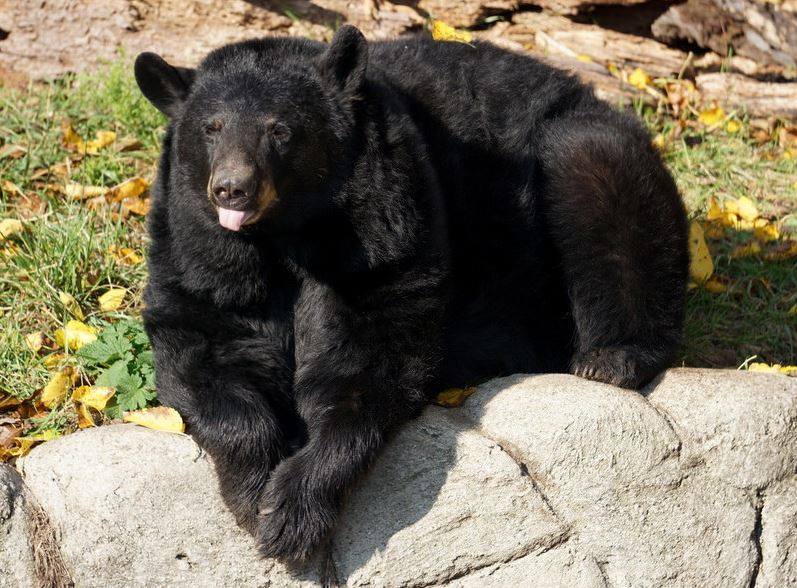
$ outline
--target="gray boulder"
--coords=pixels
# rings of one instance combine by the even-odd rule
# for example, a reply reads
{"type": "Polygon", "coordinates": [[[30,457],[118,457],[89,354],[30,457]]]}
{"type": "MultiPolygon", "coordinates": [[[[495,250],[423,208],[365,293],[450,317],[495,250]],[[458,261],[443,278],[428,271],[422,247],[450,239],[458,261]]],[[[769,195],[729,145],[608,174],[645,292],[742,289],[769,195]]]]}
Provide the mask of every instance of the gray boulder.
{"type": "MultiPolygon", "coordinates": [[[[727,371],[675,369],[668,372],[640,394],[563,375],[515,376],[486,383],[458,409],[431,408],[398,433],[353,493],[327,554],[297,570],[258,557],[252,539],[237,527],[219,497],[212,463],[188,436],[160,433],[125,424],[84,431],[40,446],[18,464],[28,488],[49,517],[69,574],[78,586],[194,585],[199,586],[315,586],[325,581],[358,586],[751,586],[783,586],[797,583],[797,380],[785,376],[727,371]]],[[[11,585],[25,584],[10,574],[2,580],[11,585]]],[[[0,530],[6,528],[0,509],[0,530]]]]}

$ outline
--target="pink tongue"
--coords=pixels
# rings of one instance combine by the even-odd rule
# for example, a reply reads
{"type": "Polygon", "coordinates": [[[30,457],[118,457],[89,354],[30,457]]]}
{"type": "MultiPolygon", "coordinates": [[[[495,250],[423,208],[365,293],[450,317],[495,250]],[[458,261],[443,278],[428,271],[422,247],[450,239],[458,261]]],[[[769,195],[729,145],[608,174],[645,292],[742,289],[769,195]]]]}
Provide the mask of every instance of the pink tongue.
{"type": "Polygon", "coordinates": [[[248,212],[244,211],[239,211],[222,208],[218,208],[218,214],[219,222],[224,228],[235,231],[239,231],[242,225],[248,216],[248,212]]]}

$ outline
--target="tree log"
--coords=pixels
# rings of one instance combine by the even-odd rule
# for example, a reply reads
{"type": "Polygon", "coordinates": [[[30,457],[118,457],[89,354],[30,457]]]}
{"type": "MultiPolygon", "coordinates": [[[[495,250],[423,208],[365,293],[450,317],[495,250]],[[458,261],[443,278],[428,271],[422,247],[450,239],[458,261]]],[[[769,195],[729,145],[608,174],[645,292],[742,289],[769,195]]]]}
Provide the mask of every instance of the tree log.
{"type": "Polygon", "coordinates": [[[778,116],[789,118],[797,118],[797,83],[774,83],[760,82],[738,74],[712,73],[696,76],[696,86],[706,101],[715,101],[729,106],[746,110],[748,114],[761,117],[778,116]]]}
{"type": "Polygon", "coordinates": [[[578,24],[566,18],[537,13],[526,12],[513,15],[511,24],[502,35],[506,38],[551,56],[567,57],[573,59],[586,58],[599,63],[614,63],[619,66],[640,67],[656,78],[675,75],[688,66],[688,54],[682,51],[670,48],[654,40],[604,29],[593,25],[578,24]]]}
{"type": "Polygon", "coordinates": [[[721,55],[728,55],[730,50],[735,54],[750,58],[761,64],[776,65],[794,71],[797,67],[797,0],[784,0],[780,2],[765,2],[761,0],[690,0],[684,4],[673,6],[653,23],[652,30],[655,37],[663,42],[688,41],[712,50],[721,55]]]}

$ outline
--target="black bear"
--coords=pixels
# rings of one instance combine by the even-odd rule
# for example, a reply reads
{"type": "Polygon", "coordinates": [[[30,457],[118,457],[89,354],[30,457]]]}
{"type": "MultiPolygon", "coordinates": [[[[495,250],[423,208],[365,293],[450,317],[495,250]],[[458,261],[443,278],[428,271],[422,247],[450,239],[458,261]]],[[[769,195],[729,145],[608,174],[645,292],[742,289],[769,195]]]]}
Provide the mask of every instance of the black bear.
{"type": "Polygon", "coordinates": [[[211,52],[196,70],[173,67],[151,52],[138,56],[134,70],[142,93],[169,118],[150,216],[149,280],[144,321],[155,351],[158,397],[185,417],[191,433],[215,460],[223,495],[240,523],[256,535],[262,554],[290,560],[306,558],[329,537],[348,489],[376,455],[391,431],[418,413],[433,392],[516,372],[566,372],[632,389],[644,385],[673,360],[681,332],[688,264],[686,217],[677,189],[642,126],[630,115],[615,111],[572,77],[534,60],[486,44],[437,43],[423,37],[368,43],[356,28],[343,26],[329,45],[302,39],[272,38],[232,44],[211,52]]]}

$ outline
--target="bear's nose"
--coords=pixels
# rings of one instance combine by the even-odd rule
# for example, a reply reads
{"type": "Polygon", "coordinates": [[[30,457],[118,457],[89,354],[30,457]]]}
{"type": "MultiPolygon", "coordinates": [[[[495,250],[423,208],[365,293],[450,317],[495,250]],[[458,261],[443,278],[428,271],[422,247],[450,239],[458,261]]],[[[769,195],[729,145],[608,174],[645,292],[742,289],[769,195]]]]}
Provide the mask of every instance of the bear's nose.
{"type": "Polygon", "coordinates": [[[217,201],[221,205],[231,208],[241,207],[245,206],[250,198],[254,196],[257,189],[257,183],[254,170],[237,168],[238,169],[222,169],[217,171],[214,175],[211,190],[217,201]]]}

